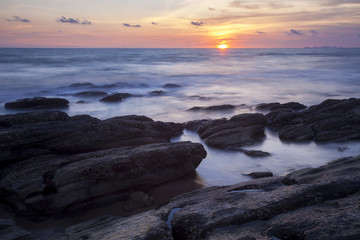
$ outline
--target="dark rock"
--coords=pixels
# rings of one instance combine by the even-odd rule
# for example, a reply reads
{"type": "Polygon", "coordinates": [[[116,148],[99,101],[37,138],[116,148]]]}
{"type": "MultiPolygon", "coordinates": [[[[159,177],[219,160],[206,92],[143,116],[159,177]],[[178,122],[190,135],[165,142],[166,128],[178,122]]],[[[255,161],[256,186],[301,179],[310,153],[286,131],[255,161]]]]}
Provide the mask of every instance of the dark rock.
{"type": "Polygon", "coordinates": [[[210,120],[203,119],[201,120],[197,120],[189,121],[184,124],[185,128],[192,131],[198,131],[201,125],[204,124],[204,123],[209,121],[210,120]]]}
{"type": "Polygon", "coordinates": [[[217,111],[232,110],[236,108],[236,106],[228,104],[223,104],[225,105],[220,105],[205,107],[198,107],[198,106],[190,108],[190,109],[187,110],[190,111],[217,111]]]}
{"type": "Polygon", "coordinates": [[[56,112],[49,112],[45,113],[28,113],[0,116],[1,126],[8,126],[4,128],[0,128],[0,165],[5,162],[18,161],[18,160],[30,157],[29,154],[38,152],[43,153],[43,151],[58,154],[68,154],[81,153],[124,146],[130,146],[163,142],[169,142],[170,138],[181,134],[183,129],[181,124],[172,123],[156,122],[149,118],[142,116],[130,116],[116,117],[101,121],[95,118],[85,115],[68,117],[66,113],[56,112]],[[29,117],[29,123],[26,122],[29,117]]]}
{"type": "Polygon", "coordinates": [[[50,98],[40,97],[36,97],[34,98],[29,98],[19,99],[14,102],[11,102],[5,103],[5,108],[14,109],[27,109],[46,108],[64,108],[68,107],[69,102],[65,99],[59,98],[50,98]]]}
{"type": "Polygon", "coordinates": [[[72,88],[87,87],[94,87],[95,85],[91,83],[76,83],[72,84],[68,87],[72,88]]]}
{"type": "Polygon", "coordinates": [[[271,156],[271,154],[270,153],[259,150],[244,150],[243,152],[247,155],[253,157],[264,157],[271,156]]]}
{"type": "Polygon", "coordinates": [[[154,96],[162,96],[166,94],[166,92],[161,90],[157,90],[150,92],[149,95],[154,96]]]}
{"type": "Polygon", "coordinates": [[[25,230],[17,226],[15,222],[11,219],[0,219],[0,238],[3,240],[34,240],[38,239],[32,233],[25,230]]]}
{"type": "Polygon", "coordinates": [[[100,100],[100,101],[107,102],[121,102],[123,99],[131,97],[139,96],[140,95],[135,95],[128,93],[114,93],[116,94],[112,94],[101,99],[100,100]]]}
{"type": "Polygon", "coordinates": [[[106,92],[102,91],[81,91],[83,92],[78,92],[74,94],[73,95],[77,97],[98,97],[107,96],[108,94],[106,92]]]}
{"type": "Polygon", "coordinates": [[[209,100],[212,98],[206,97],[205,97],[197,95],[193,95],[188,97],[191,99],[205,100],[209,100]]]}
{"type": "Polygon", "coordinates": [[[273,111],[279,109],[285,109],[298,110],[302,110],[308,108],[304,105],[296,102],[290,102],[288,103],[283,104],[277,103],[267,103],[260,104],[256,106],[256,109],[261,110],[269,110],[273,111]]]}
{"type": "Polygon", "coordinates": [[[124,209],[129,212],[131,212],[142,207],[144,207],[149,206],[153,204],[154,198],[147,195],[143,192],[139,191],[135,192],[133,192],[129,194],[129,196],[124,205],[124,209]]]}
{"type": "Polygon", "coordinates": [[[193,125],[193,128],[196,128],[201,138],[205,140],[205,143],[212,147],[213,147],[231,150],[238,150],[243,146],[249,145],[253,144],[262,140],[264,136],[264,131],[266,120],[264,115],[256,113],[257,114],[243,114],[237,115],[228,120],[226,119],[222,119],[212,120],[200,122],[192,122],[188,123],[189,126],[193,125]]]}
{"type": "MultiPolygon", "coordinates": [[[[168,143],[152,144],[135,147],[123,147],[72,156],[62,156],[46,155],[25,160],[12,166],[11,171],[4,176],[0,183],[0,196],[19,213],[39,215],[58,214],[77,204],[120,192],[133,191],[137,189],[145,189],[192,173],[206,156],[206,152],[200,143],[180,142],[178,143],[168,143]]],[[[139,206],[145,206],[152,200],[139,193],[131,193],[127,211],[139,206]]]]}
{"type": "Polygon", "coordinates": [[[162,87],[167,88],[179,88],[182,86],[178,84],[168,83],[166,84],[162,87]]]}
{"type": "Polygon", "coordinates": [[[250,173],[246,173],[244,174],[253,178],[261,178],[272,177],[273,175],[273,173],[271,172],[248,172],[250,173]]]}
{"type": "Polygon", "coordinates": [[[129,239],[136,240],[134,239],[155,240],[168,240],[173,239],[170,230],[161,216],[154,211],[149,211],[144,213],[125,218],[109,216],[106,216],[95,219],[67,228],[65,232],[65,239],[87,239],[91,240],[104,239],[129,239]]]}
{"type": "Polygon", "coordinates": [[[331,141],[342,141],[360,139],[360,99],[350,98],[352,99],[338,100],[327,100],[320,104],[311,107],[294,115],[281,112],[272,112],[267,115],[269,125],[276,124],[278,129],[280,129],[280,135],[282,139],[291,140],[304,140],[313,139],[318,142],[331,141]]]}

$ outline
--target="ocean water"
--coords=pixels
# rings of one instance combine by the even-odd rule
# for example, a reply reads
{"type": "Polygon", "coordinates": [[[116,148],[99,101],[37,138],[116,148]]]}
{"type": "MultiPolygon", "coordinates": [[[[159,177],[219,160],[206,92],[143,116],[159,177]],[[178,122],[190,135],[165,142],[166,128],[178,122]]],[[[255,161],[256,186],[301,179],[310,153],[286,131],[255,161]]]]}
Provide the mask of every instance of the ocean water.
{"type": "MultiPolygon", "coordinates": [[[[4,103],[18,99],[38,96],[51,97],[63,97],[70,101],[69,109],[64,109],[69,115],[86,114],[102,119],[128,114],[145,115],[159,121],[183,122],[196,119],[213,119],[223,117],[230,117],[239,113],[256,112],[255,106],[260,103],[297,101],[309,106],[319,103],[329,98],[340,99],[360,96],[360,49],[322,48],[311,49],[228,49],[224,50],[214,49],[0,49],[0,114],[9,114],[21,111],[8,110],[4,108],[4,103]],[[110,93],[124,92],[139,95],[125,100],[119,103],[105,103],[99,101],[100,97],[78,97],[73,95],[78,92],[95,90],[110,93]],[[194,112],[187,109],[196,106],[210,106],[230,103],[237,106],[235,110],[218,112],[202,111],[194,112]],[[179,84],[179,88],[164,88],[166,83],[179,84]],[[150,92],[163,90],[163,96],[154,96],[150,92]],[[76,87],[70,85],[82,83],[76,87]]],[[[273,156],[265,158],[250,158],[241,153],[212,149],[207,147],[208,156],[197,169],[198,180],[208,185],[222,185],[235,183],[249,179],[241,173],[248,171],[272,171],[278,175],[304,167],[315,167],[340,157],[360,154],[360,146],[358,142],[344,143],[316,144],[312,142],[300,144],[282,143],[275,133],[268,131],[264,142],[249,149],[257,149],[270,152],[273,156]],[[338,151],[338,147],[345,147],[345,151],[338,151]]],[[[188,140],[201,142],[197,135],[186,130],[183,135],[172,140],[177,141],[188,140]]]]}

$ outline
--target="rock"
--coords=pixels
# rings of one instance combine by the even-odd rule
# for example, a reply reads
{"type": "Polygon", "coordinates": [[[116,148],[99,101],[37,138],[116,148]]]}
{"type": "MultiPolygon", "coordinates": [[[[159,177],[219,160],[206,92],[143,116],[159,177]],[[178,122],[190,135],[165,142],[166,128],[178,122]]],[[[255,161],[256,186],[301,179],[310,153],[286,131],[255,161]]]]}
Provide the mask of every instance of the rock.
{"type": "Polygon", "coordinates": [[[232,110],[236,108],[236,106],[228,104],[223,104],[225,105],[220,105],[205,107],[193,107],[187,110],[190,111],[217,111],[232,110]]]}
{"type": "Polygon", "coordinates": [[[28,109],[47,108],[64,108],[68,107],[69,102],[65,99],[59,98],[50,98],[40,97],[36,97],[34,98],[29,98],[19,99],[13,102],[9,102],[4,104],[5,108],[12,109],[28,109]]]}
{"type": "Polygon", "coordinates": [[[327,100],[320,104],[313,106],[294,115],[283,115],[283,112],[272,112],[266,115],[269,125],[276,124],[278,129],[280,129],[279,135],[282,139],[294,141],[303,140],[308,140],[312,139],[317,142],[334,141],[343,141],[360,139],[360,99],[350,98],[352,99],[338,100],[327,100]]]}
{"type": "Polygon", "coordinates": [[[85,87],[95,87],[95,85],[91,83],[76,83],[69,85],[70,88],[74,88],[85,87]]]}
{"type": "Polygon", "coordinates": [[[188,97],[191,99],[204,100],[209,100],[212,98],[208,97],[205,97],[197,95],[193,95],[188,97]]]}
{"type": "Polygon", "coordinates": [[[108,94],[106,92],[102,91],[81,91],[83,92],[78,92],[74,94],[73,95],[77,97],[98,97],[107,96],[108,94]]]}
{"type": "Polygon", "coordinates": [[[162,96],[166,94],[166,92],[161,90],[154,90],[156,91],[151,91],[149,94],[149,95],[154,96],[162,96]]]}
{"type": "Polygon", "coordinates": [[[209,121],[210,120],[203,119],[201,120],[197,120],[189,121],[185,123],[184,124],[185,129],[187,129],[193,131],[198,131],[201,125],[204,124],[204,123],[209,121]]]}
{"type": "Polygon", "coordinates": [[[296,102],[289,102],[284,104],[276,103],[266,103],[260,104],[256,106],[256,109],[261,110],[270,110],[272,111],[280,109],[300,110],[302,110],[308,108],[304,105],[296,102]]]}
{"type": "Polygon", "coordinates": [[[258,178],[262,178],[271,177],[273,176],[273,173],[271,172],[248,172],[250,173],[245,173],[245,175],[249,176],[256,179],[258,178]]]}
{"type": "Polygon", "coordinates": [[[114,93],[116,94],[112,94],[101,99],[100,100],[100,101],[107,102],[121,102],[123,99],[136,96],[140,96],[139,95],[135,95],[128,93],[114,93]]]}
{"type": "Polygon", "coordinates": [[[17,226],[15,222],[11,219],[0,219],[0,238],[3,240],[35,240],[37,239],[32,233],[25,230],[17,226]]]}
{"type": "Polygon", "coordinates": [[[142,207],[149,206],[153,204],[154,198],[149,196],[144,193],[140,191],[135,191],[137,192],[132,192],[129,196],[124,205],[124,209],[129,212],[135,211],[134,210],[142,207]]]}
{"type": "MultiPolygon", "coordinates": [[[[67,210],[75,205],[117,193],[146,189],[157,185],[192,173],[206,156],[206,152],[200,143],[180,142],[178,143],[164,143],[144,145],[135,147],[128,147],[116,148],[71,156],[44,155],[20,162],[11,166],[11,171],[4,176],[0,182],[0,196],[19,213],[34,215],[40,215],[58,214],[67,210]]],[[[142,206],[148,204],[150,200],[138,193],[132,193],[128,211],[140,204],[142,206]]]]}
{"type": "Polygon", "coordinates": [[[28,113],[0,116],[0,123],[7,128],[0,128],[0,165],[8,162],[17,161],[31,157],[31,152],[36,156],[40,153],[70,154],[82,153],[124,146],[133,146],[152,143],[169,142],[170,138],[181,134],[184,127],[180,124],[172,123],[156,122],[149,118],[142,116],[130,116],[116,117],[101,121],[98,119],[85,115],[70,117],[65,113],[55,112],[48,112],[46,113],[28,113]],[[29,117],[29,123],[24,122],[29,117]]]}
{"type": "Polygon", "coordinates": [[[125,218],[109,216],[105,216],[72,226],[66,229],[64,238],[69,240],[78,239],[86,239],[90,240],[105,239],[113,240],[120,239],[133,240],[140,239],[149,240],[153,239],[160,240],[168,240],[173,239],[170,230],[167,226],[162,216],[155,213],[155,211],[149,211],[144,213],[125,218]]]}
{"type": "Polygon", "coordinates": [[[262,140],[264,136],[264,131],[266,120],[263,114],[255,113],[257,114],[243,114],[237,115],[228,120],[226,119],[220,119],[214,120],[204,121],[200,123],[190,122],[186,125],[190,126],[191,124],[196,126],[197,131],[202,139],[204,139],[206,144],[212,147],[231,150],[237,150],[243,146],[251,145],[262,140]]]}
{"type": "Polygon", "coordinates": [[[165,88],[179,88],[182,86],[178,84],[168,83],[162,86],[165,88]]]}
{"type": "Polygon", "coordinates": [[[271,154],[270,153],[259,150],[244,150],[243,152],[247,155],[253,157],[264,157],[271,156],[271,154]]]}
{"type": "Polygon", "coordinates": [[[304,236],[308,239],[354,239],[360,235],[360,229],[358,225],[360,218],[360,208],[356,207],[360,205],[360,157],[354,157],[339,160],[316,169],[309,169],[294,173],[286,177],[273,177],[263,178],[230,186],[216,187],[211,187],[186,194],[176,198],[160,210],[167,212],[174,207],[182,208],[172,217],[172,234],[175,239],[243,239],[258,239],[274,237],[282,239],[300,239],[304,236]],[[349,228],[345,227],[348,223],[349,228]]]}

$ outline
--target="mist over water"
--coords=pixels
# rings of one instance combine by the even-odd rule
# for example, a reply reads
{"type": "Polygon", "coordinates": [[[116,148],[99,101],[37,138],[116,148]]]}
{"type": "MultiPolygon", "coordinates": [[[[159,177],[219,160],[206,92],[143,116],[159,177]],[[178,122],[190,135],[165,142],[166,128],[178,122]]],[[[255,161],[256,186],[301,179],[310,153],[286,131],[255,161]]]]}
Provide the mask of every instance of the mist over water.
{"type": "MultiPolygon", "coordinates": [[[[159,121],[183,122],[196,119],[212,119],[232,116],[240,113],[255,112],[255,106],[261,103],[297,101],[308,106],[317,104],[329,98],[340,99],[360,96],[360,49],[229,49],[225,50],[211,49],[0,49],[0,114],[7,114],[19,112],[5,109],[3,103],[22,98],[41,96],[67,98],[70,102],[70,107],[63,110],[70,115],[87,114],[102,119],[128,114],[144,115],[159,121]],[[83,91],[104,91],[109,94],[119,92],[135,94],[142,96],[128,98],[119,103],[105,103],[99,101],[100,97],[80,97],[73,94],[83,91]],[[195,112],[186,110],[195,106],[212,106],[221,104],[230,104],[238,106],[235,110],[221,112],[199,111],[195,112]],[[167,83],[179,84],[180,88],[164,88],[167,83]],[[165,92],[162,96],[155,96],[149,93],[160,90],[165,92]],[[89,83],[94,84],[75,87],[68,87],[76,83],[89,83]]],[[[278,174],[303,167],[318,166],[339,157],[360,154],[360,143],[346,143],[318,145],[312,142],[303,144],[290,144],[281,142],[275,133],[267,132],[264,143],[247,149],[254,149],[270,152],[273,156],[266,158],[250,158],[241,153],[218,150],[207,148],[208,156],[196,171],[207,184],[214,185],[229,184],[249,179],[241,173],[248,171],[261,171],[268,170],[278,174]],[[337,151],[338,147],[348,147],[344,152],[337,151]]],[[[184,135],[172,141],[189,140],[202,142],[195,133],[185,131],[184,135]]]]}

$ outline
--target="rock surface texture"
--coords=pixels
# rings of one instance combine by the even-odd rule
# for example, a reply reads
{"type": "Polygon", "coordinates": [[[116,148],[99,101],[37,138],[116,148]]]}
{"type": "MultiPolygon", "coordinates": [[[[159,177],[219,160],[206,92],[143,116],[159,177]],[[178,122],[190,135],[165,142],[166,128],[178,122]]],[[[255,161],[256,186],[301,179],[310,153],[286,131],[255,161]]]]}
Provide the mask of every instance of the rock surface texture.
{"type": "Polygon", "coordinates": [[[65,99],[59,98],[50,98],[40,97],[36,97],[34,98],[29,98],[19,99],[13,102],[9,102],[4,104],[5,108],[14,109],[29,109],[48,108],[64,108],[68,107],[69,102],[65,99]]]}

